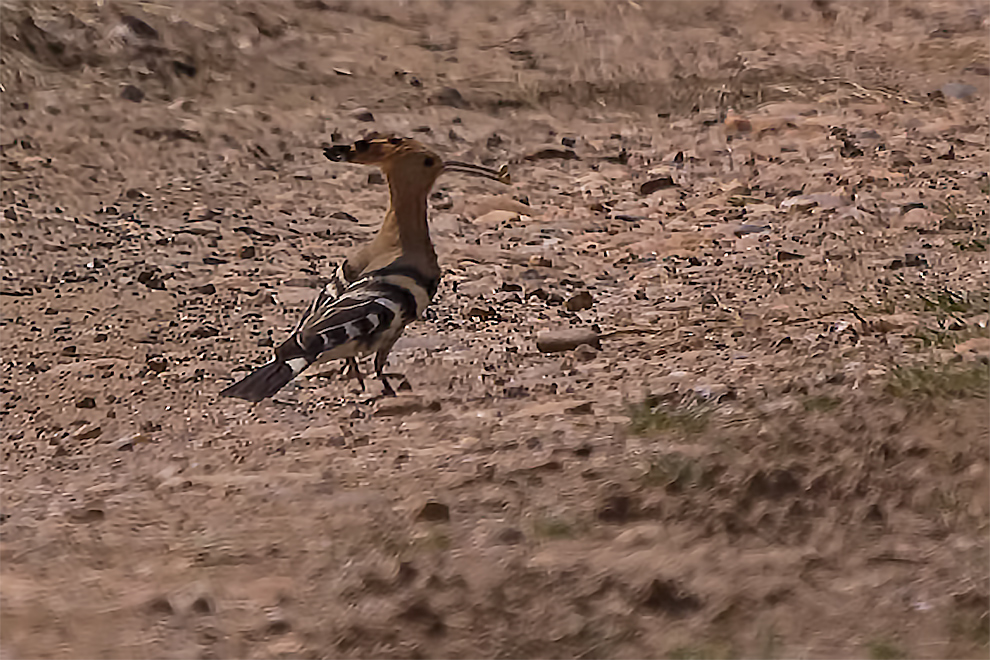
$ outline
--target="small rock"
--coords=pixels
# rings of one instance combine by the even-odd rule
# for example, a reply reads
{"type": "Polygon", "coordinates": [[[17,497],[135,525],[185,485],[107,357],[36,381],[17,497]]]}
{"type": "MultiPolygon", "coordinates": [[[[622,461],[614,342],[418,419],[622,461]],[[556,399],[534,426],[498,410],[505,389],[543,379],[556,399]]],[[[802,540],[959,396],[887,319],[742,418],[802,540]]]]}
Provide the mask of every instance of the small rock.
{"type": "Polygon", "coordinates": [[[593,402],[588,401],[571,407],[565,408],[565,412],[569,414],[581,415],[585,414],[589,414],[593,413],[593,402]]]}
{"type": "Polygon", "coordinates": [[[891,157],[891,167],[895,169],[903,169],[912,167],[916,164],[907,155],[901,152],[894,152],[891,157]]]}
{"type": "Polygon", "coordinates": [[[385,183],[385,180],[382,174],[378,171],[373,171],[369,173],[367,180],[368,185],[380,185],[385,183]]]}
{"type": "Polygon", "coordinates": [[[122,99],[137,103],[141,102],[145,97],[145,93],[139,88],[131,84],[127,84],[121,89],[120,96],[122,99]]]}
{"type": "Polygon", "coordinates": [[[218,336],[220,334],[218,329],[208,324],[205,324],[198,326],[189,332],[188,336],[194,338],[206,338],[218,336]]]}
{"type": "Polygon", "coordinates": [[[544,353],[553,353],[570,351],[584,344],[597,349],[601,349],[600,337],[596,332],[588,328],[549,331],[542,333],[537,337],[537,349],[544,353]]]}
{"type": "Polygon", "coordinates": [[[359,222],[358,218],[346,212],[342,211],[337,211],[333,213],[328,217],[335,219],[347,220],[351,222],[359,222]]]}
{"type": "Polygon", "coordinates": [[[568,311],[575,312],[590,309],[593,304],[593,298],[589,291],[582,291],[566,300],[565,307],[568,311]]]}
{"type": "Polygon", "coordinates": [[[82,409],[91,409],[96,407],[96,403],[95,398],[87,396],[79,399],[75,402],[75,407],[82,409]]]}
{"type": "Polygon", "coordinates": [[[417,520],[434,522],[441,521],[450,521],[450,511],[448,505],[435,501],[429,501],[421,509],[417,516],[417,520]]]}
{"type": "Polygon", "coordinates": [[[358,121],[365,122],[371,122],[375,121],[375,117],[370,111],[365,108],[358,108],[351,113],[351,117],[358,121]]]}
{"type": "Polygon", "coordinates": [[[513,527],[504,527],[494,534],[494,543],[500,545],[517,545],[525,540],[525,536],[521,530],[513,527]]]}
{"type": "Polygon", "coordinates": [[[762,225],[742,224],[733,229],[732,233],[737,237],[740,237],[755,233],[760,233],[770,230],[769,226],[762,225]]]}
{"type": "Polygon", "coordinates": [[[16,211],[13,207],[9,207],[4,210],[4,218],[13,221],[17,222],[18,218],[16,211]]]}
{"type": "Polygon", "coordinates": [[[444,105],[457,108],[462,108],[466,107],[466,103],[461,93],[456,89],[452,87],[444,87],[434,94],[432,98],[433,103],[439,105],[444,105]]]}
{"type": "Polygon", "coordinates": [[[146,362],[147,368],[151,371],[159,374],[165,371],[168,365],[166,358],[162,356],[149,356],[146,362]]]}
{"type": "Polygon", "coordinates": [[[682,588],[679,584],[671,580],[654,579],[642,592],[641,602],[646,608],[663,611],[669,614],[676,615],[684,614],[701,608],[702,604],[698,597],[682,588]]]}
{"type": "Polygon", "coordinates": [[[247,304],[252,307],[262,307],[275,304],[276,301],[272,292],[268,290],[262,290],[247,300],[247,304]]]}
{"type": "Polygon", "coordinates": [[[137,188],[130,188],[125,191],[124,195],[127,199],[134,200],[138,200],[149,199],[150,196],[137,188]]]}
{"type": "Polygon", "coordinates": [[[165,290],[164,280],[160,273],[150,270],[146,270],[139,274],[137,279],[139,283],[143,284],[150,289],[157,290],[165,290]]]}
{"type": "Polygon", "coordinates": [[[529,258],[528,263],[531,267],[544,267],[548,268],[552,267],[552,261],[548,258],[538,255],[534,255],[529,258]]]}
{"type": "Polygon", "coordinates": [[[804,255],[782,250],[777,252],[777,260],[780,262],[792,261],[802,259],[804,258],[804,255]]]}
{"type": "Polygon", "coordinates": [[[657,191],[674,187],[676,187],[676,183],[673,180],[669,175],[656,178],[643,183],[640,187],[640,195],[649,195],[657,191]]]}
{"type": "Polygon", "coordinates": [[[256,255],[256,248],[252,245],[242,245],[238,250],[237,256],[241,259],[253,259],[256,255]]]}
{"type": "Polygon", "coordinates": [[[550,159],[575,160],[580,158],[572,149],[563,149],[552,147],[548,147],[536,151],[526,156],[524,160],[532,161],[550,159]]]}
{"type": "Polygon", "coordinates": [[[131,436],[127,436],[114,441],[111,445],[112,448],[118,451],[133,451],[134,445],[133,440],[131,436]]]}
{"type": "Polygon", "coordinates": [[[132,33],[139,38],[154,41],[159,39],[159,34],[154,28],[144,21],[134,16],[125,14],[121,16],[121,23],[132,33]]]}
{"type": "Polygon", "coordinates": [[[500,315],[490,306],[485,306],[472,306],[467,309],[464,314],[468,318],[476,318],[482,320],[498,320],[500,315]]]}
{"type": "Polygon", "coordinates": [[[636,513],[636,504],[634,500],[631,496],[624,494],[615,494],[605,497],[599,506],[596,513],[598,519],[607,522],[614,522],[621,523],[630,520],[636,513]]]}
{"type": "Polygon", "coordinates": [[[299,277],[295,278],[291,278],[283,282],[283,285],[287,287],[312,288],[316,288],[320,286],[319,280],[315,277],[299,277]]]}
{"type": "Polygon", "coordinates": [[[581,362],[587,362],[596,358],[598,354],[598,350],[587,344],[582,344],[574,349],[574,358],[581,362]]]}
{"type": "Polygon", "coordinates": [[[192,287],[191,290],[192,292],[201,294],[206,295],[211,295],[216,293],[216,289],[215,285],[211,283],[206,284],[201,286],[192,287]]]}
{"type": "Polygon", "coordinates": [[[90,506],[81,507],[68,512],[67,516],[70,522],[77,524],[86,524],[100,522],[105,519],[105,513],[102,507],[95,505],[90,506]]]}
{"type": "Polygon", "coordinates": [[[77,353],[77,347],[73,345],[68,345],[62,348],[61,353],[66,356],[75,356],[77,353]]]}
{"type": "Polygon", "coordinates": [[[102,433],[102,428],[99,426],[90,424],[86,424],[78,429],[73,435],[72,437],[77,440],[88,440],[98,438],[102,433]]]}
{"type": "Polygon", "coordinates": [[[174,614],[175,610],[168,597],[159,595],[146,602],[146,607],[151,614],[159,616],[170,616],[174,614]]]}

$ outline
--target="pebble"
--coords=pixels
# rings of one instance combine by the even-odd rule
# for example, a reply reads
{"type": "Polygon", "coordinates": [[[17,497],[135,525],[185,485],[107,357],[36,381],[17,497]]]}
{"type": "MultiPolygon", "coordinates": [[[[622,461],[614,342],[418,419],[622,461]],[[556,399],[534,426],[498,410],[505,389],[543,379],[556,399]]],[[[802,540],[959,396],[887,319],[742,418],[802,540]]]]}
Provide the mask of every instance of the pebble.
{"type": "Polygon", "coordinates": [[[218,336],[220,334],[218,329],[208,324],[203,324],[195,328],[188,333],[188,336],[194,338],[206,338],[218,336]]]}
{"type": "Polygon", "coordinates": [[[168,363],[166,359],[162,356],[149,356],[146,363],[149,370],[159,374],[163,372],[167,369],[168,363]]]}
{"type": "Polygon", "coordinates": [[[249,299],[247,303],[249,306],[256,307],[262,307],[275,304],[275,298],[272,292],[267,290],[261,290],[249,299]]]}
{"type": "Polygon", "coordinates": [[[365,122],[371,122],[375,121],[375,117],[370,111],[365,108],[358,108],[351,113],[351,117],[358,121],[365,122]]]}
{"type": "Polygon", "coordinates": [[[96,407],[96,402],[94,398],[87,396],[88,397],[83,397],[77,400],[75,404],[76,407],[82,409],[91,409],[96,407]]]}
{"type": "Polygon", "coordinates": [[[552,267],[553,263],[550,259],[543,256],[538,255],[534,255],[529,258],[528,262],[529,266],[534,267],[543,267],[548,268],[552,267]]]}
{"type": "Polygon", "coordinates": [[[437,501],[429,501],[422,507],[417,516],[417,520],[436,522],[450,520],[450,513],[449,506],[437,501]]]}
{"type": "Polygon", "coordinates": [[[102,433],[102,428],[99,426],[90,424],[86,424],[80,428],[71,436],[77,440],[88,440],[98,438],[102,433]]]}
{"type": "Polygon", "coordinates": [[[565,300],[565,308],[569,311],[575,312],[590,309],[593,304],[593,296],[587,291],[582,291],[565,300]]]}
{"type": "Polygon", "coordinates": [[[607,522],[612,522],[621,523],[629,520],[636,514],[636,504],[634,500],[631,496],[624,494],[615,494],[604,497],[596,512],[598,519],[607,522]]]}
{"type": "Polygon", "coordinates": [[[447,86],[441,89],[433,95],[432,99],[435,104],[440,105],[444,105],[457,108],[463,108],[467,105],[461,93],[455,88],[447,86]]]}
{"type": "Polygon", "coordinates": [[[482,320],[497,320],[500,318],[498,313],[490,306],[472,306],[466,310],[464,315],[468,318],[476,318],[482,320]]]}
{"type": "Polygon", "coordinates": [[[582,344],[574,349],[574,358],[581,362],[587,362],[596,358],[599,351],[587,344],[582,344]]]}
{"type": "Polygon", "coordinates": [[[141,102],[145,97],[145,93],[139,88],[131,84],[127,84],[121,89],[120,96],[122,99],[137,103],[141,102]]]}
{"type": "Polygon", "coordinates": [[[215,285],[211,283],[206,284],[201,286],[192,287],[191,290],[192,292],[201,294],[206,295],[211,295],[216,293],[216,289],[215,285]]]}
{"type": "Polygon", "coordinates": [[[589,328],[581,328],[579,329],[568,329],[549,331],[540,334],[536,341],[538,350],[544,353],[553,353],[570,351],[584,344],[596,349],[601,349],[600,337],[597,333],[589,328]]]}
{"type": "Polygon", "coordinates": [[[549,147],[540,149],[525,156],[525,160],[532,161],[550,159],[573,160],[579,159],[579,156],[571,149],[562,149],[554,147],[549,147]]]}
{"type": "Polygon", "coordinates": [[[565,413],[578,415],[589,414],[593,413],[593,403],[589,401],[571,407],[565,408],[565,413]]]}
{"type": "Polygon", "coordinates": [[[283,282],[283,285],[287,287],[312,288],[316,288],[320,286],[319,281],[316,277],[297,277],[288,279],[283,282]]]}
{"type": "Polygon", "coordinates": [[[138,282],[153,290],[165,290],[164,280],[160,273],[153,271],[143,271],[137,278],[138,282]]]}
{"type": "Polygon", "coordinates": [[[253,259],[256,255],[256,248],[252,245],[242,245],[238,250],[237,256],[241,259],[253,259]]]}
{"type": "Polygon", "coordinates": [[[640,195],[649,195],[660,190],[676,187],[676,184],[670,175],[656,178],[643,183],[640,187],[640,195]]]}
{"type": "Polygon", "coordinates": [[[525,540],[525,536],[522,531],[514,527],[504,527],[496,532],[493,536],[494,543],[500,545],[517,545],[525,540]]]}

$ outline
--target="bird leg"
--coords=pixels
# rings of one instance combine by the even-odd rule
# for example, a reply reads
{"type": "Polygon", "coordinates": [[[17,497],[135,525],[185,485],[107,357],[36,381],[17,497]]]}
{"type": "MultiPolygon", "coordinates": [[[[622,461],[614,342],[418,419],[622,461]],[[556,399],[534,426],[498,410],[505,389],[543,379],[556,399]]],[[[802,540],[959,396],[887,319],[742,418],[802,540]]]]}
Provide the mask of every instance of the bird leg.
{"type": "Polygon", "coordinates": [[[389,382],[384,371],[387,361],[388,353],[391,347],[391,345],[384,350],[379,350],[376,354],[374,363],[376,374],[382,382],[384,395],[392,397],[397,396],[389,382]]]}
{"type": "Polygon", "coordinates": [[[362,375],[359,369],[358,364],[355,358],[351,357],[346,359],[345,366],[341,373],[344,378],[351,379],[357,379],[360,385],[362,392],[366,391],[366,389],[362,375]]]}

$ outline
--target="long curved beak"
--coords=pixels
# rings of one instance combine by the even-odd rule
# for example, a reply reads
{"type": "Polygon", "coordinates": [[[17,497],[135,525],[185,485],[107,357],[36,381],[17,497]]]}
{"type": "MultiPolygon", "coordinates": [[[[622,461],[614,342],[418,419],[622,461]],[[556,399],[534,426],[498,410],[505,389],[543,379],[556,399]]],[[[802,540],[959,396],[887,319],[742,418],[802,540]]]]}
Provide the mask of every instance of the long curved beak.
{"type": "Polygon", "coordinates": [[[457,161],[445,161],[443,171],[445,172],[452,171],[479,176],[495,180],[507,185],[511,184],[511,178],[508,170],[508,166],[504,165],[497,170],[479,165],[457,161]]]}

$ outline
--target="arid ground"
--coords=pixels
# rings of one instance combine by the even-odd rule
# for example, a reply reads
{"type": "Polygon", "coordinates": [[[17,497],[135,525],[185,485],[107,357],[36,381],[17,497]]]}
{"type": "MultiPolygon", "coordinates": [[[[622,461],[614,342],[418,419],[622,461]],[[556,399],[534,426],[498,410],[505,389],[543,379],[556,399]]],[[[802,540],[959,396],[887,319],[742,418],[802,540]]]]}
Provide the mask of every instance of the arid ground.
{"type": "Polygon", "coordinates": [[[986,658],[990,567],[988,132],[990,7],[984,2],[338,2],[4,2],[0,6],[2,137],[2,505],[0,509],[0,654],[5,658],[986,658]],[[513,184],[445,174],[431,199],[431,227],[445,276],[430,315],[407,329],[389,363],[401,395],[387,400],[372,377],[365,393],[332,368],[307,374],[259,406],[216,397],[225,385],[267,359],[344,254],[373,235],[387,207],[387,189],[369,168],[326,161],[320,147],[372,131],[413,135],[446,157],[511,168],[513,184]],[[580,329],[589,336],[551,353],[540,336],[580,329]]]}

